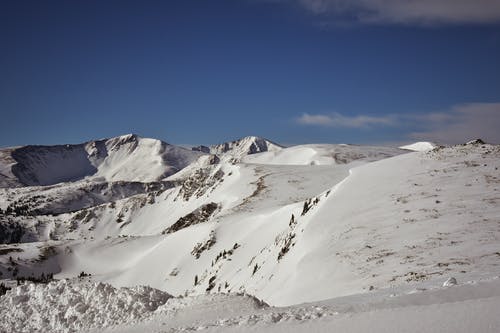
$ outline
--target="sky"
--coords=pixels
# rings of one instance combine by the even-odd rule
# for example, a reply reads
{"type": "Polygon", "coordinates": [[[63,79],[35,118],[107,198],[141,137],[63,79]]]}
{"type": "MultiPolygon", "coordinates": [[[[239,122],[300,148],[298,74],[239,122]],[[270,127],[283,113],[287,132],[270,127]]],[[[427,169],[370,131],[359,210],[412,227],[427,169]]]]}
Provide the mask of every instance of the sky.
{"type": "Polygon", "coordinates": [[[424,140],[442,143],[458,143],[478,137],[500,144],[500,0],[209,0],[129,1],[125,0],[37,1],[0,1],[0,146],[74,143],[131,133],[160,139],[175,144],[214,144],[249,135],[261,136],[282,144],[321,143],[397,144],[424,140]]]}

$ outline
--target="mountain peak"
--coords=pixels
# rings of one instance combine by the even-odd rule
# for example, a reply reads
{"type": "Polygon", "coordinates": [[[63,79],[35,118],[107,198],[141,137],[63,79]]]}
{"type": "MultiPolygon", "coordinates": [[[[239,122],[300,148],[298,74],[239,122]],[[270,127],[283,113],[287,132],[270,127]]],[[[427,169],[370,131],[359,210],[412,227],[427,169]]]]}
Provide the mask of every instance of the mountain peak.
{"type": "Polygon", "coordinates": [[[199,157],[200,153],[188,150],[184,148],[168,144],[160,140],[141,137],[132,133],[107,139],[93,140],[81,144],[46,146],[26,146],[13,149],[0,149],[0,170],[3,170],[0,180],[0,187],[6,184],[16,184],[20,186],[27,186],[50,185],[65,182],[71,182],[93,177],[110,181],[136,181],[145,182],[156,181],[175,173],[188,165],[199,157]]]}
{"type": "Polygon", "coordinates": [[[130,133],[128,134],[123,135],[116,137],[124,140],[137,140],[141,138],[140,136],[134,133],[130,133]]]}
{"type": "Polygon", "coordinates": [[[265,138],[259,136],[255,136],[251,135],[250,136],[246,136],[236,140],[234,142],[238,141],[242,142],[243,141],[265,141],[276,145],[279,145],[265,138]]]}
{"type": "Polygon", "coordinates": [[[275,143],[263,138],[256,136],[246,136],[246,137],[216,145],[212,145],[210,148],[210,153],[220,155],[224,154],[229,155],[234,158],[242,158],[243,156],[262,152],[273,151],[281,150],[283,147],[275,143]]]}
{"type": "Polygon", "coordinates": [[[104,137],[100,139],[92,139],[86,142],[104,141],[113,140],[136,140],[140,138],[140,136],[134,133],[126,133],[128,134],[117,135],[119,136],[108,137],[104,137]]]}

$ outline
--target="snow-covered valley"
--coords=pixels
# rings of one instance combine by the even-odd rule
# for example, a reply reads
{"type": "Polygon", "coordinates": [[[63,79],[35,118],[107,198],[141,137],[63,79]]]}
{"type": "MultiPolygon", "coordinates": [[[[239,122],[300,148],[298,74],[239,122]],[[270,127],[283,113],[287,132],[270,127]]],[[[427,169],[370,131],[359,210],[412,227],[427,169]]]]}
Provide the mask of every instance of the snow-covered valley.
{"type": "Polygon", "coordinates": [[[64,332],[77,331],[108,332],[247,331],[417,331],[499,331],[500,321],[497,310],[500,305],[500,171],[500,146],[477,142],[441,148],[428,143],[419,143],[398,148],[349,145],[300,145],[286,148],[255,136],[218,145],[185,149],[156,140],[130,135],[76,145],[15,147],[0,149],[0,277],[9,289],[0,299],[0,310],[5,320],[0,323],[0,332],[64,332]],[[48,284],[16,284],[16,279],[38,280],[42,276],[56,279],[48,284]],[[458,282],[445,287],[443,283],[452,277],[458,282]]]}

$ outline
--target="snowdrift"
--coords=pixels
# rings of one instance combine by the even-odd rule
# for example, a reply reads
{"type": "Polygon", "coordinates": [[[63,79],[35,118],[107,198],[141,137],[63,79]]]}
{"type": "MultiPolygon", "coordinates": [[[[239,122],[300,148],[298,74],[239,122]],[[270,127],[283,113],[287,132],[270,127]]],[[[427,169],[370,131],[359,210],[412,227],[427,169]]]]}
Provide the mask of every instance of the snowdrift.
{"type": "Polygon", "coordinates": [[[3,314],[10,313],[0,321],[0,330],[7,332],[73,332],[127,323],[148,318],[159,306],[164,304],[172,296],[166,293],[149,287],[115,288],[108,284],[62,280],[46,284],[25,284],[14,288],[0,298],[0,312],[3,314]]]}

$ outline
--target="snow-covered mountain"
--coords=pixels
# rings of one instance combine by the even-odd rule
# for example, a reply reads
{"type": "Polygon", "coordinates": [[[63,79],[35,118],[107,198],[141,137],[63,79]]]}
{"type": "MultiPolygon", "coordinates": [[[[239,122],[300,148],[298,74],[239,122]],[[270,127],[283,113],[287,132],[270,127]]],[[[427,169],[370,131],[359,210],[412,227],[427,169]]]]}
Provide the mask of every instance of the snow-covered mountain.
{"type": "Polygon", "coordinates": [[[113,138],[87,142],[82,144],[50,146],[27,146],[3,149],[0,150],[0,187],[6,187],[17,185],[21,186],[52,185],[57,183],[74,181],[90,177],[107,181],[132,181],[147,182],[159,180],[176,172],[188,165],[198,158],[201,153],[168,144],[159,140],[144,138],[131,134],[122,136],[113,138]]]}
{"type": "MultiPolygon", "coordinates": [[[[363,304],[369,309],[387,309],[393,294],[398,296],[394,304],[400,306],[422,302],[420,297],[406,299],[416,291],[433,290],[429,297],[440,303],[454,298],[440,289],[444,281],[453,276],[461,284],[465,281],[483,281],[499,290],[494,282],[500,274],[498,248],[500,207],[498,197],[500,147],[477,142],[416,152],[396,148],[349,145],[302,145],[285,148],[264,139],[250,137],[224,144],[190,151],[151,139],[125,136],[71,146],[43,147],[43,155],[36,149],[13,148],[1,150],[3,186],[0,190],[0,251],[0,275],[7,284],[14,278],[54,274],[55,279],[69,279],[46,285],[9,291],[0,301],[0,310],[9,312],[13,320],[0,324],[0,330],[33,331],[38,329],[65,332],[80,328],[133,323],[133,318],[168,320],[172,331],[203,327],[208,330],[228,329],[241,324],[250,330],[254,319],[266,325],[265,330],[285,330],[276,323],[323,317],[332,319],[336,311],[360,312],[363,304]],[[100,305],[86,298],[90,293],[109,300],[111,306],[135,297],[140,301],[133,317],[119,311],[114,318],[101,318],[100,305]],[[78,301],[67,315],[77,319],[67,321],[55,316],[53,309],[61,302],[55,297],[48,307],[37,300],[51,297],[52,290],[78,301]],[[16,325],[25,315],[34,311],[41,314],[40,321],[31,325],[16,325]],[[118,289],[142,285],[162,290],[118,289]],[[17,164],[26,165],[30,172],[11,171],[17,164]],[[260,303],[235,294],[249,294],[266,302],[260,303]],[[101,326],[92,324],[86,313],[94,313],[101,326]],[[192,315],[182,319],[175,314],[181,308],[192,315]],[[79,165],[71,173],[58,165],[79,165]],[[26,181],[29,174],[36,175],[36,186],[26,181]],[[204,325],[196,325],[203,310],[204,325]],[[147,295],[151,295],[154,306],[148,307],[147,295]],[[298,305],[304,302],[317,302],[313,305],[298,305]],[[88,163],[96,169],[84,169],[88,163]]],[[[459,299],[471,300],[471,292],[463,287],[459,299]]],[[[473,292],[479,299],[486,288],[480,287],[473,292]]],[[[153,330],[139,324],[130,331],[153,330]]],[[[320,325],[315,327],[324,331],[330,330],[320,325]]]]}
{"type": "Polygon", "coordinates": [[[275,152],[280,151],[283,147],[280,145],[263,138],[252,136],[249,136],[236,140],[203,148],[203,147],[199,150],[208,152],[215,155],[228,157],[234,161],[242,158],[245,156],[265,152],[275,152]]]}

